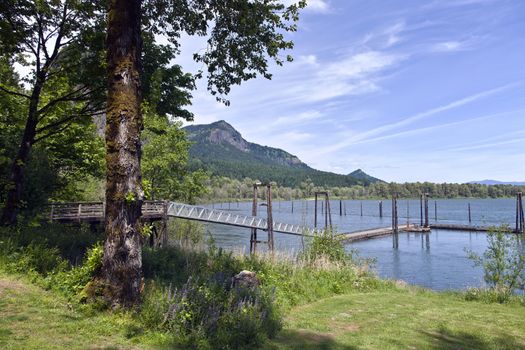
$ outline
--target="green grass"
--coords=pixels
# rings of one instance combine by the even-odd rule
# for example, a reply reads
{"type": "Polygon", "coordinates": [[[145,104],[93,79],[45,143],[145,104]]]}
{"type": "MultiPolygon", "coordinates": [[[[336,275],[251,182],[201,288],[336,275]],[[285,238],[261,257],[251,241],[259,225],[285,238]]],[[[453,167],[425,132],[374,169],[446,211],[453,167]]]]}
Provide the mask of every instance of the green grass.
{"type": "MultiPolygon", "coordinates": [[[[184,340],[194,344],[196,338],[205,341],[236,337],[224,347],[228,349],[246,348],[241,340],[253,338],[253,333],[240,330],[260,331],[261,327],[251,328],[242,313],[226,314],[224,331],[203,336],[202,329],[211,330],[216,328],[199,328],[200,318],[189,323],[176,321],[170,329],[165,322],[169,303],[159,303],[158,296],[166,296],[166,287],[183,289],[190,277],[202,284],[194,285],[191,303],[179,310],[184,320],[193,315],[209,319],[209,310],[218,310],[218,306],[230,305],[229,296],[221,303],[215,296],[224,296],[223,291],[214,290],[212,281],[227,280],[245,268],[256,273],[265,291],[275,296],[275,304],[285,317],[284,330],[274,339],[266,343],[266,337],[274,332],[264,333],[261,342],[269,349],[520,349],[525,349],[525,296],[512,297],[503,304],[495,303],[492,294],[482,291],[437,293],[392,281],[381,280],[368,273],[366,266],[355,266],[353,260],[335,255],[335,262],[324,255],[297,259],[285,255],[237,256],[212,246],[207,250],[177,246],[155,250],[145,249],[143,256],[144,272],[147,280],[145,300],[139,312],[119,312],[101,311],[98,304],[80,304],[78,290],[90,276],[97,260],[93,249],[83,264],[71,270],[64,258],[71,252],[85,251],[90,245],[80,239],[73,242],[77,248],[72,250],[63,236],[58,234],[59,227],[56,235],[45,236],[37,230],[25,229],[15,235],[0,236],[0,349],[45,349],[56,348],[83,349],[87,348],[110,349],[174,348],[184,340]],[[161,294],[149,293],[156,290],[161,294]]],[[[332,251],[330,241],[324,240],[313,246],[317,252],[332,251]]]]}
{"type": "Polygon", "coordinates": [[[428,292],[410,288],[393,291],[378,291],[343,295],[320,300],[316,302],[292,309],[287,318],[285,329],[269,348],[280,349],[473,349],[525,349],[525,307],[518,304],[487,304],[479,302],[467,301],[460,294],[428,292]]]}
{"type": "Polygon", "coordinates": [[[10,275],[0,272],[0,349],[55,349],[59,348],[76,349],[118,349],[143,348],[125,337],[130,320],[126,315],[113,315],[107,312],[92,312],[79,310],[68,303],[65,298],[10,275]]]}
{"type": "MultiPolygon", "coordinates": [[[[292,308],[286,317],[284,329],[277,338],[267,345],[268,349],[438,349],[525,349],[525,307],[517,303],[509,304],[490,304],[473,301],[465,301],[461,294],[449,293],[438,293],[416,289],[399,287],[385,290],[352,293],[327,298],[292,308]]],[[[133,330],[133,320],[128,314],[112,314],[108,312],[81,310],[69,304],[66,299],[52,292],[44,290],[15,276],[0,272],[0,349],[46,349],[57,348],[80,349],[136,349],[165,347],[171,348],[168,337],[161,333],[136,334],[133,330]]]]}

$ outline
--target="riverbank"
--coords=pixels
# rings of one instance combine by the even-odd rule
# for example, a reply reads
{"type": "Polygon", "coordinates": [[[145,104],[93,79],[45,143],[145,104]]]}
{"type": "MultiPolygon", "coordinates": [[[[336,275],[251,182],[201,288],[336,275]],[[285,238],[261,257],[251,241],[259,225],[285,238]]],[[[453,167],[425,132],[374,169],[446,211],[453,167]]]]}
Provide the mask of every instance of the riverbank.
{"type": "MultiPolygon", "coordinates": [[[[482,349],[525,349],[525,307],[517,304],[489,304],[477,301],[468,301],[459,293],[437,293],[398,284],[395,288],[385,291],[361,291],[329,297],[292,308],[287,312],[284,328],[278,336],[262,347],[269,349],[482,349]]],[[[61,348],[76,349],[95,348],[138,349],[167,348],[171,345],[166,334],[151,332],[133,336],[133,318],[126,314],[114,314],[102,311],[90,312],[79,310],[65,298],[30,283],[22,277],[0,272],[0,347],[4,349],[52,349],[61,348]]]]}
{"type": "Polygon", "coordinates": [[[495,303],[497,299],[477,290],[465,293],[435,292],[376,277],[355,256],[345,253],[344,248],[329,235],[316,237],[300,256],[270,255],[245,256],[228,253],[212,245],[207,247],[197,242],[177,244],[161,249],[144,248],[143,267],[145,279],[144,302],[140,309],[123,312],[111,312],[97,299],[90,299],[86,292],[101,252],[99,244],[81,254],[93,245],[94,237],[77,228],[52,225],[44,227],[27,227],[19,232],[6,231],[0,238],[0,348],[12,349],[81,348],[160,348],[237,349],[263,348],[272,349],[317,349],[448,348],[478,349],[525,349],[525,297],[506,297],[503,304],[495,303]],[[254,271],[259,283],[247,289],[235,287],[232,278],[242,270],[254,271]],[[64,257],[83,256],[87,257],[82,264],[68,268],[64,257]]]}

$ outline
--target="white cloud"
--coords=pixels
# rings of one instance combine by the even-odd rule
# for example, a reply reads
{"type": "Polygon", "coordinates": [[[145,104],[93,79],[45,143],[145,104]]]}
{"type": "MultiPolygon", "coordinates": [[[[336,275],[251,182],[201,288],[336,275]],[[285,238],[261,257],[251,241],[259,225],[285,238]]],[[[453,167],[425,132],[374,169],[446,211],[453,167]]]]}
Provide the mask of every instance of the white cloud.
{"type": "Polygon", "coordinates": [[[297,62],[301,64],[316,66],[318,65],[317,56],[312,54],[308,54],[310,55],[300,55],[296,61],[297,62]]]}
{"type": "Polygon", "coordinates": [[[306,9],[310,11],[324,13],[328,12],[330,8],[328,4],[325,0],[308,0],[306,9]]]}
{"type": "Polygon", "coordinates": [[[388,48],[402,41],[401,33],[406,30],[406,24],[404,20],[400,20],[388,27],[370,32],[366,34],[359,44],[364,45],[369,45],[378,46],[384,48],[388,48]]]}
{"type": "Polygon", "coordinates": [[[446,41],[433,44],[430,47],[430,52],[452,52],[468,50],[468,49],[472,48],[473,43],[468,41],[457,41],[451,40],[453,41],[446,41]]]}
{"type": "Polygon", "coordinates": [[[371,73],[376,72],[391,66],[403,58],[397,55],[376,51],[369,51],[356,54],[333,63],[329,64],[328,67],[320,72],[321,75],[328,75],[355,79],[362,78],[371,73]]]}
{"type": "Polygon", "coordinates": [[[322,118],[323,114],[315,109],[310,111],[303,112],[296,114],[277,118],[275,122],[272,123],[272,125],[277,125],[294,124],[296,125],[303,122],[306,122],[322,118]]]}
{"type": "MultiPolygon", "coordinates": [[[[328,13],[331,9],[327,1],[325,0],[307,0],[307,5],[305,9],[306,11],[320,13],[328,13]]],[[[283,0],[282,3],[286,6],[288,6],[298,2],[300,0],[283,0]]]]}
{"type": "Polygon", "coordinates": [[[319,150],[316,154],[316,156],[320,156],[334,152],[355,144],[360,143],[373,137],[375,137],[384,133],[429,117],[476,101],[490,96],[518,85],[518,83],[513,83],[507,85],[492,89],[457,100],[445,105],[434,108],[397,121],[392,123],[388,124],[357,134],[342,141],[319,150]]]}

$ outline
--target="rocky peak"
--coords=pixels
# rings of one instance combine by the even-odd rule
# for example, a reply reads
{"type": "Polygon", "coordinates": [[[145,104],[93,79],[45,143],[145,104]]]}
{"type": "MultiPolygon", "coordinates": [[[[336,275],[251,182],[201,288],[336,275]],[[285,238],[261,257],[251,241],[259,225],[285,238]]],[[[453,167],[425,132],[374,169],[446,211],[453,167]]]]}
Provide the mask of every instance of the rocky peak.
{"type": "Polygon", "coordinates": [[[210,124],[210,131],[207,139],[210,143],[217,144],[222,144],[226,143],[230,144],[236,148],[245,152],[249,152],[249,145],[247,141],[242,138],[242,135],[229,124],[223,120],[210,124]]]}

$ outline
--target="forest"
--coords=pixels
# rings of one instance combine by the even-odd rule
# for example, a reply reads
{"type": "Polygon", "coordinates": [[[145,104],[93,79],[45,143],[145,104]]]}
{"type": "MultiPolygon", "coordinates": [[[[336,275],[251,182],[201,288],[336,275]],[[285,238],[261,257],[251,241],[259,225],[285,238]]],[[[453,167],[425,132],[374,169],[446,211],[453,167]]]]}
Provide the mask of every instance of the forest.
{"type": "MultiPolygon", "coordinates": [[[[501,185],[464,184],[446,183],[439,184],[427,182],[407,183],[397,183],[375,182],[366,186],[360,185],[345,187],[338,187],[318,186],[309,179],[302,181],[298,187],[283,186],[276,182],[272,182],[272,198],[280,200],[290,200],[312,198],[316,191],[328,191],[333,198],[348,199],[384,199],[391,198],[395,194],[400,198],[419,198],[420,194],[427,193],[430,197],[447,199],[456,198],[499,198],[514,197],[516,193],[525,191],[524,186],[501,185]]],[[[253,196],[253,185],[257,180],[247,178],[240,180],[223,177],[208,177],[204,181],[205,192],[197,197],[199,202],[240,201],[250,200],[253,196]]],[[[263,199],[266,194],[261,192],[263,199]]]]}

